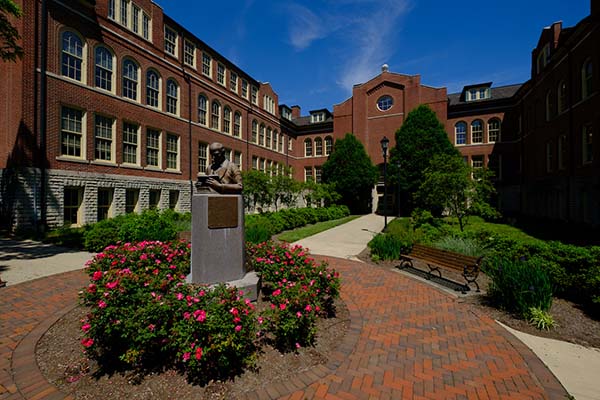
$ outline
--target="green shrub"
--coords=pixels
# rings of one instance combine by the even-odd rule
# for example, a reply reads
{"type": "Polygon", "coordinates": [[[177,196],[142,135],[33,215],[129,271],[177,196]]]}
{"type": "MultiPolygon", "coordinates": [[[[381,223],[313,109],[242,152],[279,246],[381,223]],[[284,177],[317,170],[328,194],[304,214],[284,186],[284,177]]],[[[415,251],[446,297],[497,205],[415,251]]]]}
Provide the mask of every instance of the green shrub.
{"type": "Polygon", "coordinates": [[[469,256],[478,257],[482,257],[485,253],[485,249],[475,240],[470,238],[466,238],[451,236],[447,236],[439,239],[433,243],[433,247],[450,251],[458,253],[469,256]]]}
{"type": "Polygon", "coordinates": [[[544,269],[536,263],[524,261],[501,259],[496,258],[486,264],[485,272],[492,279],[488,289],[488,294],[494,303],[502,308],[515,313],[523,317],[527,317],[529,310],[533,307],[546,311],[550,308],[552,301],[552,288],[549,277],[544,269]]]}
{"type": "Polygon", "coordinates": [[[270,240],[273,235],[275,231],[274,227],[266,220],[262,222],[260,221],[246,222],[245,231],[245,239],[247,243],[258,244],[270,240]]]}
{"type": "Polygon", "coordinates": [[[399,259],[401,254],[407,254],[412,249],[412,241],[407,238],[402,238],[398,236],[387,233],[382,234],[377,234],[368,244],[372,255],[374,255],[380,259],[385,260],[395,260],[399,259]]]}
{"type": "Polygon", "coordinates": [[[530,307],[528,314],[528,319],[531,325],[535,326],[538,330],[549,330],[555,327],[556,324],[553,318],[548,312],[536,307],[530,307]]]}
{"type": "Polygon", "coordinates": [[[84,248],[84,237],[86,233],[90,228],[87,225],[83,227],[76,227],[64,226],[51,231],[47,233],[46,237],[44,238],[44,242],[52,243],[56,245],[61,246],[76,248],[84,248]]]}
{"type": "Polygon", "coordinates": [[[119,239],[119,225],[124,218],[122,216],[110,219],[102,220],[91,226],[90,230],[84,234],[84,245],[86,250],[93,252],[99,252],[111,244],[116,244],[119,239]]]}

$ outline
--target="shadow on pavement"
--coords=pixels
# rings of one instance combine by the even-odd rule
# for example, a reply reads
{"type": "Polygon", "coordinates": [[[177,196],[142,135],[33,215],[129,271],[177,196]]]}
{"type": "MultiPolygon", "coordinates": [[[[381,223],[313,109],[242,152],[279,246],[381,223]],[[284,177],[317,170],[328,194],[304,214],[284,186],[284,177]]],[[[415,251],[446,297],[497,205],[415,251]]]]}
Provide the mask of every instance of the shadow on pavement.
{"type": "MultiPolygon", "coordinates": [[[[30,240],[25,240],[19,241],[6,238],[0,238],[0,262],[18,259],[32,259],[45,258],[59,254],[79,252],[80,250],[57,246],[52,244],[47,244],[30,240]]],[[[0,272],[2,267],[6,268],[6,266],[0,266],[0,272]]]]}

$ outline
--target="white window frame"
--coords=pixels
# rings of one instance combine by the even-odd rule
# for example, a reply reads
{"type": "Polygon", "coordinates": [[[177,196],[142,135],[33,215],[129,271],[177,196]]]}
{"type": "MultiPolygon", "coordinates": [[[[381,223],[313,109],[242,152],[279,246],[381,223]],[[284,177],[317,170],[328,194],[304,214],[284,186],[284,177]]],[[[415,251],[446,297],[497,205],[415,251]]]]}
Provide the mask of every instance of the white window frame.
{"type": "Polygon", "coordinates": [[[161,96],[162,79],[161,75],[155,69],[151,68],[146,71],[146,89],[145,93],[146,101],[146,105],[158,109],[162,109],[162,94],[161,96]],[[148,77],[150,73],[156,74],[157,80],[157,84],[155,88],[150,86],[148,77]],[[156,105],[151,104],[148,102],[149,94],[149,90],[156,91],[156,105]]]}
{"type": "Polygon", "coordinates": [[[218,63],[217,66],[217,83],[223,86],[226,86],[225,78],[226,74],[226,68],[223,63],[218,63]]]}
{"type": "Polygon", "coordinates": [[[115,163],[116,157],[115,138],[116,122],[115,118],[100,114],[95,114],[94,119],[94,160],[104,162],[115,163]],[[99,158],[97,153],[98,149],[98,143],[99,139],[101,141],[110,142],[110,159],[99,158]],[[98,119],[110,120],[110,138],[103,136],[98,136],[98,119]]]}
{"type": "Polygon", "coordinates": [[[121,84],[122,87],[121,94],[124,98],[138,102],[140,102],[140,96],[141,98],[140,89],[140,67],[138,63],[134,60],[130,58],[125,58],[122,63],[123,66],[121,84]],[[130,81],[135,82],[135,98],[130,97],[125,95],[125,83],[124,85],[126,79],[130,81]],[[136,80],[130,78],[125,76],[125,64],[127,61],[131,62],[135,66],[136,80]]]}
{"type": "Polygon", "coordinates": [[[180,115],[180,87],[175,79],[169,78],[166,85],[166,104],[165,111],[170,114],[178,116],[180,115]],[[170,88],[171,83],[175,85],[175,96],[173,96],[173,93],[170,93],[170,88]],[[175,109],[173,110],[171,109],[173,100],[175,103],[175,109]]]}
{"type": "Polygon", "coordinates": [[[455,145],[458,146],[463,146],[467,144],[467,136],[468,126],[464,121],[460,121],[455,124],[455,145]],[[463,143],[459,143],[459,134],[463,134],[464,138],[463,143]],[[459,125],[464,127],[464,131],[459,131],[459,125]]]}
{"type": "Polygon", "coordinates": [[[198,142],[198,173],[202,173],[205,174],[209,164],[208,149],[209,144],[202,142],[198,142]]]}
{"type": "Polygon", "coordinates": [[[209,110],[208,110],[210,103],[206,95],[202,94],[198,94],[198,123],[204,126],[208,126],[209,116],[209,110]],[[202,103],[201,99],[205,100],[204,101],[203,103],[204,105],[203,109],[201,107],[202,103]],[[203,119],[202,117],[203,114],[203,119]]]}
{"type": "Polygon", "coordinates": [[[111,93],[116,94],[116,83],[115,79],[116,73],[116,57],[113,51],[104,45],[99,45],[94,48],[94,86],[99,89],[107,91],[111,93]],[[98,63],[97,52],[100,49],[105,49],[110,55],[111,65],[110,69],[105,66],[98,63]],[[97,84],[98,73],[98,69],[100,69],[110,76],[109,83],[110,87],[111,88],[107,89],[97,84]]]}
{"type": "Polygon", "coordinates": [[[304,156],[307,157],[312,157],[313,155],[313,143],[312,139],[308,138],[307,137],[304,141],[304,156]]]}
{"type": "Polygon", "coordinates": [[[61,49],[60,54],[60,58],[59,62],[61,67],[61,76],[65,77],[72,80],[83,83],[83,84],[87,83],[87,43],[81,34],[71,29],[66,29],[61,31],[60,36],[61,49]],[[68,74],[64,75],[63,65],[64,67],[63,60],[64,56],[75,59],[79,61],[80,75],[80,79],[75,78],[77,77],[72,77],[68,74]],[[65,49],[63,36],[68,33],[71,34],[80,41],[81,45],[81,56],[66,50],[65,49]]]}
{"type": "Polygon", "coordinates": [[[212,58],[209,53],[203,52],[202,57],[202,74],[212,79],[212,58]]]}
{"type": "Polygon", "coordinates": [[[251,103],[257,105],[258,105],[258,89],[256,86],[252,85],[251,88],[251,103]]]}
{"type": "Polygon", "coordinates": [[[241,96],[246,99],[248,99],[249,95],[248,87],[248,83],[247,80],[243,79],[242,78],[241,87],[241,96]]]}
{"type": "Polygon", "coordinates": [[[470,125],[471,135],[471,144],[482,144],[484,141],[484,125],[482,120],[478,119],[473,121],[472,121],[470,125]],[[480,134],[481,135],[481,139],[480,141],[476,141],[475,142],[474,137],[475,131],[478,135],[480,134]],[[476,131],[473,129],[475,125],[476,122],[479,122],[479,125],[481,129],[481,131],[476,131]]]}
{"type": "Polygon", "coordinates": [[[180,171],[180,147],[181,141],[179,135],[172,133],[167,133],[166,138],[166,169],[173,171],[180,171]],[[169,138],[176,138],[175,151],[169,148],[169,138]],[[169,166],[169,155],[173,155],[171,154],[175,154],[175,168],[169,166]]]}
{"type": "Polygon", "coordinates": [[[184,41],[184,63],[189,66],[196,68],[196,47],[194,43],[186,39],[184,41]],[[188,61],[191,59],[191,62],[188,61]],[[191,52],[190,54],[190,50],[191,48],[191,52]]]}
{"type": "Polygon", "coordinates": [[[502,141],[501,140],[501,121],[497,118],[493,118],[488,121],[488,143],[493,143],[502,141]],[[496,128],[492,128],[492,123],[497,123],[498,125],[497,130],[496,128]],[[496,132],[496,138],[492,140],[492,132],[496,132]]]}
{"type": "Polygon", "coordinates": [[[124,165],[133,165],[137,166],[141,165],[141,161],[140,157],[141,149],[140,142],[141,136],[140,132],[141,126],[137,123],[127,121],[123,121],[122,126],[122,153],[123,161],[122,159],[124,165]],[[131,145],[135,144],[136,148],[136,162],[132,163],[128,161],[125,161],[125,145],[131,145]],[[136,143],[130,142],[126,142],[125,127],[126,124],[133,126],[136,126],[136,143]]]}
{"type": "Polygon", "coordinates": [[[162,132],[158,129],[148,127],[146,130],[146,168],[153,168],[162,169],[162,132]],[[156,155],[157,163],[156,165],[148,163],[149,158],[150,160],[149,154],[150,150],[156,151],[156,155]],[[153,134],[157,134],[157,147],[151,147],[149,142],[150,140],[150,131],[153,134]]]}
{"type": "Polygon", "coordinates": [[[231,71],[230,72],[230,90],[233,92],[238,93],[238,76],[235,72],[231,71]]]}
{"type": "Polygon", "coordinates": [[[164,49],[165,53],[170,55],[178,59],[178,44],[179,40],[177,31],[165,24],[164,27],[164,49]],[[168,36],[168,32],[172,33],[173,39],[171,40],[168,36]],[[173,52],[169,51],[172,45],[173,52]]]}
{"type": "Polygon", "coordinates": [[[87,112],[80,108],[64,105],[61,108],[60,138],[59,146],[60,146],[60,158],[80,159],[87,160],[87,151],[86,153],[87,145],[87,112]],[[79,150],[80,156],[74,155],[64,154],[62,146],[63,140],[63,133],[70,134],[79,135],[79,150]],[[63,113],[66,109],[75,111],[81,113],[81,120],[77,122],[79,122],[81,126],[81,130],[80,131],[68,129],[68,127],[66,130],[63,124],[64,120],[64,113],[63,113]]]}
{"type": "Polygon", "coordinates": [[[236,137],[242,137],[242,125],[243,127],[242,120],[242,115],[240,112],[236,111],[234,114],[233,131],[233,136],[236,137]]]}
{"type": "Polygon", "coordinates": [[[227,106],[226,105],[223,109],[223,117],[222,128],[224,133],[228,134],[232,134],[232,113],[231,109],[227,106]]]}

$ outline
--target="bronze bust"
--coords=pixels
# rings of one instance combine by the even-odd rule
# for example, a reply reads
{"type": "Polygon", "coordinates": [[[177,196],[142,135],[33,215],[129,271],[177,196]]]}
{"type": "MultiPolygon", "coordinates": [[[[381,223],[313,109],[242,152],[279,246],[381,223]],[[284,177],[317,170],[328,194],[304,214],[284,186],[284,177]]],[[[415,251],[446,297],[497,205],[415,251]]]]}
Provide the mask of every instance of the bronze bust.
{"type": "Polygon", "coordinates": [[[222,194],[241,194],[243,188],[242,183],[242,177],[239,169],[236,164],[226,159],[225,154],[225,149],[221,143],[216,142],[209,145],[209,152],[211,156],[211,163],[207,169],[206,175],[198,174],[198,179],[197,188],[201,191],[207,189],[222,194]]]}

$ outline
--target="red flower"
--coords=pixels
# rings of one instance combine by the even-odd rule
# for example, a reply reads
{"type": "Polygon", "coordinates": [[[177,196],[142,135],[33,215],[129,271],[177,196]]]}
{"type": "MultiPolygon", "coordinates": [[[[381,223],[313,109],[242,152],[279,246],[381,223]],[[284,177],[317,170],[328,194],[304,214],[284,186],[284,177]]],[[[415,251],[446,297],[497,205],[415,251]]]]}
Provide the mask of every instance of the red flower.
{"type": "Polygon", "coordinates": [[[84,347],[88,348],[93,345],[94,341],[93,339],[89,338],[84,338],[81,342],[81,343],[84,347]]]}
{"type": "Polygon", "coordinates": [[[196,360],[200,360],[202,356],[202,349],[201,347],[197,347],[195,352],[195,356],[196,360]]]}
{"type": "Polygon", "coordinates": [[[97,281],[101,279],[103,275],[102,271],[96,271],[93,273],[92,280],[97,281]]]}

